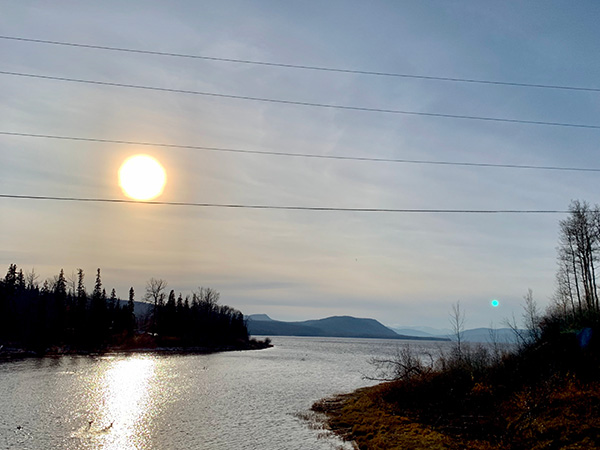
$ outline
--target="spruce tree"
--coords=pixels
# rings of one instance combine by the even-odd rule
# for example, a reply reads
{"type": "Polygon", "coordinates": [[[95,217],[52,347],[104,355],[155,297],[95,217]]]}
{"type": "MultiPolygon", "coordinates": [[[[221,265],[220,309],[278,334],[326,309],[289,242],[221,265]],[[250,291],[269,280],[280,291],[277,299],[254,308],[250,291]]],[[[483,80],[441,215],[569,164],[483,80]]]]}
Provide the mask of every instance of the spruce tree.
{"type": "Polygon", "coordinates": [[[92,341],[96,347],[104,340],[106,333],[106,292],[102,287],[101,272],[98,267],[94,289],[92,295],[90,314],[90,327],[92,334],[92,341]]]}
{"type": "Polygon", "coordinates": [[[129,293],[129,297],[127,307],[127,330],[129,334],[133,334],[135,327],[135,315],[134,311],[135,307],[135,297],[134,288],[130,287],[129,293]]]}

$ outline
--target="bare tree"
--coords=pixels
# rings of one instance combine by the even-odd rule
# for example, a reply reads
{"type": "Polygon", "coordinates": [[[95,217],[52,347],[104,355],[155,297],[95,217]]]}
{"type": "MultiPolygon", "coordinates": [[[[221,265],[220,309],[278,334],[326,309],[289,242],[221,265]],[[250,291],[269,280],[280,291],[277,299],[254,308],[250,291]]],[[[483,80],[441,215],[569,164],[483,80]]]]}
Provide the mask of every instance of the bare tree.
{"type": "Polygon", "coordinates": [[[153,326],[153,330],[156,331],[157,308],[159,303],[163,301],[165,296],[165,291],[167,286],[167,282],[162,279],[150,278],[146,285],[146,292],[143,300],[153,304],[153,317],[152,322],[153,326]]]}
{"type": "Polygon", "coordinates": [[[211,308],[217,305],[221,294],[217,291],[209,287],[199,287],[199,291],[193,292],[199,302],[202,302],[211,307],[211,308]]]}
{"type": "Polygon", "coordinates": [[[525,302],[523,306],[524,311],[523,316],[524,324],[528,334],[528,340],[535,340],[539,339],[541,331],[540,328],[540,318],[541,318],[537,304],[533,297],[533,293],[531,289],[528,289],[528,291],[524,297],[523,296],[525,302]]]}
{"type": "Polygon", "coordinates": [[[434,369],[435,359],[431,352],[425,352],[420,355],[415,352],[408,344],[396,349],[396,356],[389,358],[375,358],[368,360],[375,370],[375,375],[371,376],[363,375],[364,379],[380,381],[407,380],[423,374],[429,373],[434,369]],[[427,360],[423,359],[427,356],[427,360]]]}
{"type": "Polygon", "coordinates": [[[513,312],[511,318],[504,319],[504,324],[511,329],[514,335],[516,344],[520,346],[524,346],[528,342],[527,337],[523,329],[520,328],[517,320],[513,312]]]}
{"type": "Polygon", "coordinates": [[[500,347],[499,340],[498,331],[496,327],[492,321],[489,326],[488,337],[488,343],[492,349],[492,356],[494,362],[499,362],[501,358],[503,353],[500,347]]]}
{"type": "Polygon", "coordinates": [[[159,300],[164,299],[164,292],[167,286],[167,282],[162,279],[150,278],[146,285],[146,293],[144,299],[152,304],[157,305],[159,300]]]}
{"type": "Polygon", "coordinates": [[[576,298],[578,310],[573,313],[581,313],[585,310],[600,310],[600,304],[597,290],[596,273],[596,265],[600,248],[600,210],[598,206],[593,209],[585,202],[573,201],[570,206],[570,215],[565,219],[560,221],[559,245],[558,250],[559,271],[557,277],[559,288],[560,296],[569,298],[574,310],[576,298]]]}
{"type": "Polygon", "coordinates": [[[458,359],[461,360],[463,356],[463,339],[465,319],[465,311],[461,308],[460,301],[458,301],[452,305],[452,309],[450,315],[450,323],[453,337],[455,338],[456,346],[455,347],[458,359]]]}
{"type": "Polygon", "coordinates": [[[558,263],[559,267],[556,276],[556,289],[553,298],[554,303],[561,312],[563,316],[567,317],[568,315],[577,311],[575,304],[574,289],[572,279],[573,275],[570,266],[569,258],[565,251],[559,248],[558,263]]]}
{"type": "Polygon", "coordinates": [[[71,271],[71,274],[66,276],[68,294],[74,297],[76,296],[77,278],[78,280],[77,275],[75,271],[71,271]]]}
{"type": "Polygon", "coordinates": [[[512,318],[504,320],[505,325],[513,331],[517,345],[524,347],[539,339],[541,332],[540,322],[541,320],[541,315],[536,302],[534,299],[532,290],[528,289],[527,293],[523,297],[524,301],[522,319],[522,326],[521,328],[513,312],[512,318]]]}
{"type": "Polygon", "coordinates": [[[59,282],[59,276],[57,275],[53,275],[52,277],[48,277],[45,279],[45,283],[47,283],[51,291],[54,291],[56,288],[59,282]]]}
{"type": "Polygon", "coordinates": [[[32,267],[31,271],[26,273],[25,276],[26,288],[30,290],[36,289],[38,286],[38,281],[39,275],[35,273],[34,267],[33,269],[32,267]]]}

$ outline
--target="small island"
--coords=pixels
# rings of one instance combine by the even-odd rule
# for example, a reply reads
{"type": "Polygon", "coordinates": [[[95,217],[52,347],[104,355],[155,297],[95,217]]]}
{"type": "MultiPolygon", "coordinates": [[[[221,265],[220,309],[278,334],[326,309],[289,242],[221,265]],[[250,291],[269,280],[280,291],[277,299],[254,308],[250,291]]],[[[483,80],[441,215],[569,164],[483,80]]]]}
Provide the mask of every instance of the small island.
{"type": "Polygon", "coordinates": [[[148,281],[143,302],[136,302],[133,286],[129,290],[128,301],[120,299],[113,288],[108,296],[103,286],[100,269],[97,270],[93,291],[88,295],[84,283],[84,272],[79,268],[75,276],[68,278],[62,269],[58,275],[39,284],[35,272],[26,272],[11,263],[5,277],[0,280],[0,359],[9,359],[21,357],[72,354],[95,354],[111,352],[130,352],[149,351],[165,353],[206,353],[218,351],[259,349],[269,347],[270,340],[260,341],[250,339],[245,319],[241,312],[226,305],[219,304],[219,293],[213,289],[202,287],[186,297],[171,290],[167,293],[167,284],[165,280],[152,278],[148,281]]]}

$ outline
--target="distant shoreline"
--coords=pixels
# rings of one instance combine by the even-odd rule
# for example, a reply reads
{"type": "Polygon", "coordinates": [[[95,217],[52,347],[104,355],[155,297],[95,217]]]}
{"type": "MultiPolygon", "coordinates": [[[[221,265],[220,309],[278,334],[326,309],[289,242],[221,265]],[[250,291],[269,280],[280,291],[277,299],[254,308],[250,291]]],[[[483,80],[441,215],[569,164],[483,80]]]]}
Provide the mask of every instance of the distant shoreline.
{"type": "Polygon", "coordinates": [[[232,351],[236,351],[259,350],[273,347],[270,341],[264,340],[260,341],[252,340],[246,344],[239,345],[200,346],[188,347],[140,347],[134,348],[110,347],[100,350],[70,349],[53,349],[43,352],[38,352],[24,348],[14,347],[0,348],[0,363],[32,358],[52,358],[66,356],[110,356],[138,354],[183,355],[192,355],[209,354],[232,351]]]}
{"type": "Polygon", "coordinates": [[[352,335],[330,334],[326,335],[322,334],[319,335],[315,334],[294,334],[258,333],[256,335],[272,337],[289,337],[312,338],[331,338],[354,339],[378,339],[389,340],[412,341],[448,342],[452,342],[452,339],[443,337],[432,337],[410,336],[406,336],[402,335],[394,336],[368,335],[352,335]]]}

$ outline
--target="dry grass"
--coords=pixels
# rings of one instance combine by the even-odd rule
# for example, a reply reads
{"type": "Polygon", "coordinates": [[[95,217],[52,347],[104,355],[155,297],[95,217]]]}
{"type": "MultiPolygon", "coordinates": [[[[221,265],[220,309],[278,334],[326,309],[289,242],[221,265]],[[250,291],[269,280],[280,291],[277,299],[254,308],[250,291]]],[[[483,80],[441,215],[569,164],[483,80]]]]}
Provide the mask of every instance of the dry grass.
{"type": "MultiPolygon", "coordinates": [[[[439,425],[425,423],[419,417],[419,412],[402,407],[402,402],[391,402],[385,399],[396,398],[399,383],[387,383],[316,403],[312,409],[327,414],[327,426],[345,439],[354,441],[361,450],[473,449],[477,450],[538,449],[600,449],[600,382],[582,384],[572,377],[554,379],[534,389],[528,387],[498,402],[495,408],[490,410],[488,419],[495,418],[495,430],[501,434],[490,434],[488,438],[471,438],[478,435],[485,436],[485,430],[481,430],[481,417],[461,415],[450,422],[444,422],[439,425]]],[[[473,389],[474,398],[492,395],[491,387],[475,383],[473,389]]]]}
{"type": "Polygon", "coordinates": [[[484,347],[465,347],[439,357],[434,365],[424,366],[408,351],[399,353],[396,360],[385,361],[396,380],[315,404],[312,409],[325,413],[327,426],[345,439],[354,441],[360,450],[393,449],[558,450],[577,449],[600,450],[600,312],[588,312],[580,317],[547,316],[540,323],[540,332],[535,340],[524,341],[514,353],[500,355],[491,353],[484,347]],[[583,344],[579,337],[583,329],[593,338],[583,344]]]}

